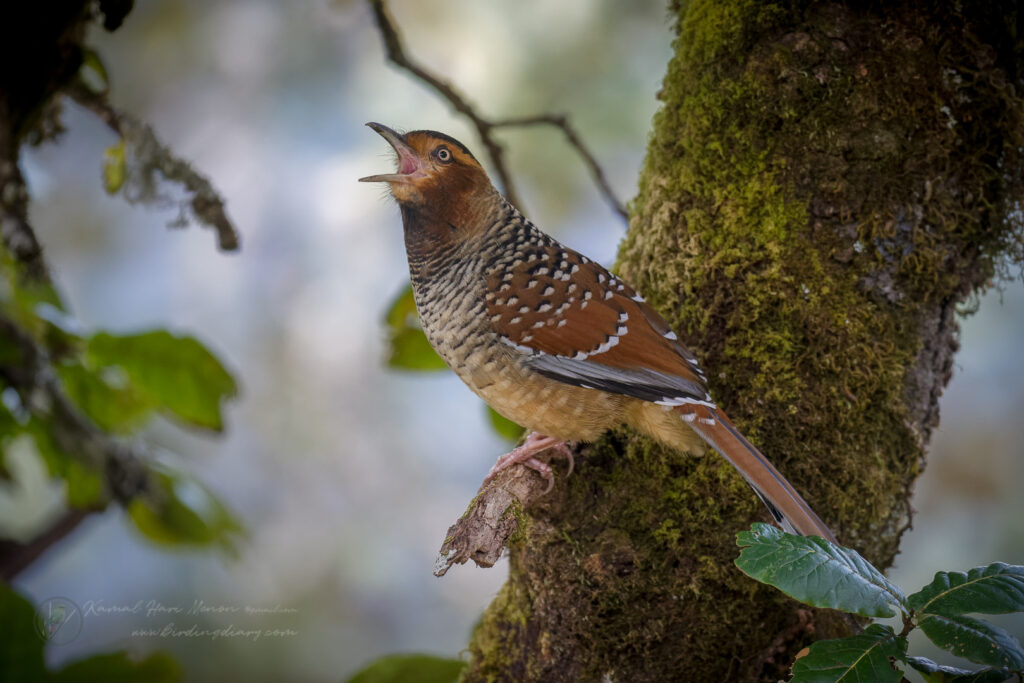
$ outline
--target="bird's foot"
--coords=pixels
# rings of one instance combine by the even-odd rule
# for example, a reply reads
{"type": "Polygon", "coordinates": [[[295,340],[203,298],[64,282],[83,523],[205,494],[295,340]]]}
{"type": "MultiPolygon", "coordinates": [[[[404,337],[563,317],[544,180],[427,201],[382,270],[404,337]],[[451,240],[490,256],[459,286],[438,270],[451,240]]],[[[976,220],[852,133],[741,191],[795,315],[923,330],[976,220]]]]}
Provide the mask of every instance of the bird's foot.
{"type": "Polygon", "coordinates": [[[553,449],[569,459],[569,468],[566,476],[572,473],[574,466],[574,458],[571,450],[564,441],[556,438],[542,435],[532,431],[521,445],[500,457],[484,479],[484,485],[501,471],[515,464],[522,464],[538,472],[548,483],[545,494],[551,490],[554,484],[554,476],[552,468],[547,464],[539,460],[534,456],[548,449],[553,449]]]}

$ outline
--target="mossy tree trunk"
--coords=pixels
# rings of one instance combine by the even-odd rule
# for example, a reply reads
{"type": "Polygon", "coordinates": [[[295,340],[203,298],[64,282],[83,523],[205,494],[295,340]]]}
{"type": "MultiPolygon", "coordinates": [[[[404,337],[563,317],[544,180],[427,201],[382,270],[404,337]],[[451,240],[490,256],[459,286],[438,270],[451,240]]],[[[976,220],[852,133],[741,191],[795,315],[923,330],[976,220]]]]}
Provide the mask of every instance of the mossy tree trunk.
{"type": "MultiPolygon", "coordinates": [[[[883,568],[891,564],[910,516],[910,488],[922,469],[928,436],[938,420],[937,400],[950,375],[957,342],[956,307],[1021,257],[1022,47],[1021,17],[1014,2],[909,3],[855,8],[844,3],[770,3],[757,0],[695,0],[673,7],[678,34],[626,239],[620,251],[619,270],[669,319],[702,361],[717,401],[803,493],[839,538],[883,568]]],[[[830,613],[801,611],[793,601],[744,577],[734,566],[736,532],[767,515],[738,475],[717,456],[683,457],[624,430],[587,450],[578,471],[525,516],[525,525],[511,549],[511,576],[474,633],[468,681],[719,681],[778,680],[799,649],[815,638],[841,635],[845,627],[830,613]]]]}

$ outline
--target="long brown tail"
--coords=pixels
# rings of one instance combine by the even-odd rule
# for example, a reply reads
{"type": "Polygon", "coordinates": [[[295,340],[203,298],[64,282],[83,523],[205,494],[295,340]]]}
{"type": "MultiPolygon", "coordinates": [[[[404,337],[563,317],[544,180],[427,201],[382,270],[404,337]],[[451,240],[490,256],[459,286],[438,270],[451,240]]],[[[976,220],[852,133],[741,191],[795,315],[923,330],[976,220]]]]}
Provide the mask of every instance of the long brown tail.
{"type": "Polygon", "coordinates": [[[685,404],[676,409],[694,430],[703,439],[733,465],[746,480],[765,504],[778,523],[789,532],[806,536],[816,535],[836,543],[836,538],[782,474],[745,438],[720,409],[699,405],[685,404]]]}

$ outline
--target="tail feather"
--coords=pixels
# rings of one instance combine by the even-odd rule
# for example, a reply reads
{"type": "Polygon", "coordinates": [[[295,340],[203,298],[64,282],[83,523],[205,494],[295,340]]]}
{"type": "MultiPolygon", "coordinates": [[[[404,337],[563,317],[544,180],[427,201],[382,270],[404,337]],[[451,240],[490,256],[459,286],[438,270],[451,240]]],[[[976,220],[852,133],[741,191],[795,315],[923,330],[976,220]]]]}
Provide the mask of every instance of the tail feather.
{"type": "Polygon", "coordinates": [[[787,531],[805,536],[816,535],[836,543],[834,535],[780,472],[744,437],[723,412],[716,408],[700,405],[685,404],[676,408],[696,433],[733,465],[746,480],[765,504],[777,522],[787,531]]]}

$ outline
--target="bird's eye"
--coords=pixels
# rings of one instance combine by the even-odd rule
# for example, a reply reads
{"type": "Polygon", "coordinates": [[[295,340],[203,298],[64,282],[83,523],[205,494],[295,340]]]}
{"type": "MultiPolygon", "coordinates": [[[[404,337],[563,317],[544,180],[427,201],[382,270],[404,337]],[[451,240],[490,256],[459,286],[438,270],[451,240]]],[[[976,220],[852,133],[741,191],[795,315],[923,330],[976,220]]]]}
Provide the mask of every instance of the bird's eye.
{"type": "Polygon", "coordinates": [[[447,148],[442,146],[438,148],[435,152],[436,157],[443,163],[449,163],[452,159],[452,154],[447,148]]]}

